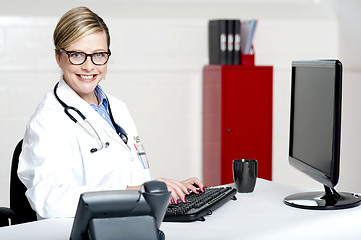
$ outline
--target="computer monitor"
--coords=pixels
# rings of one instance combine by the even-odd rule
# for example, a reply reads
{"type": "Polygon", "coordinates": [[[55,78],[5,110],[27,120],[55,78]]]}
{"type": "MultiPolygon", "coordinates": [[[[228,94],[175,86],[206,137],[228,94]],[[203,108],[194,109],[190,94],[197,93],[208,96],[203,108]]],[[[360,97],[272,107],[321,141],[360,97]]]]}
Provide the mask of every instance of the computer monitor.
{"type": "Polygon", "coordinates": [[[289,196],[284,199],[284,203],[290,206],[308,209],[337,209],[353,207],[360,204],[361,198],[359,195],[351,193],[337,193],[334,188],[339,181],[340,161],[341,121],[342,85],[342,63],[337,60],[315,60],[311,61],[292,61],[291,93],[290,122],[289,145],[289,163],[296,168],[315,180],[324,185],[325,191],[319,192],[311,192],[294,194],[289,196]]]}

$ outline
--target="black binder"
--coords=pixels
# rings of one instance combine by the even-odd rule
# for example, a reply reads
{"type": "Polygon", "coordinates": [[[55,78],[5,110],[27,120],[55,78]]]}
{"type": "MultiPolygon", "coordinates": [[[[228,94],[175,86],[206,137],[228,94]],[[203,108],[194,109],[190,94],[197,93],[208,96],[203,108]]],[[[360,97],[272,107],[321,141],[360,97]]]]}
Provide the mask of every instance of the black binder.
{"type": "Polygon", "coordinates": [[[209,63],[212,64],[219,65],[223,65],[227,64],[227,20],[223,19],[219,20],[213,20],[209,21],[208,31],[209,49],[209,63]]]}
{"type": "Polygon", "coordinates": [[[240,44],[241,38],[241,21],[239,20],[234,20],[234,45],[233,60],[233,64],[236,65],[240,65],[241,63],[241,42],[240,44]]]}
{"type": "Polygon", "coordinates": [[[226,64],[229,65],[233,65],[234,51],[234,20],[227,20],[227,45],[226,64]]]}
{"type": "Polygon", "coordinates": [[[241,42],[240,44],[241,36],[241,21],[238,19],[219,19],[217,20],[210,20],[208,28],[209,32],[208,34],[209,48],[209,64],[216,65],[238,65],[242,63],[240,59],[241,55],[241,42]]]}

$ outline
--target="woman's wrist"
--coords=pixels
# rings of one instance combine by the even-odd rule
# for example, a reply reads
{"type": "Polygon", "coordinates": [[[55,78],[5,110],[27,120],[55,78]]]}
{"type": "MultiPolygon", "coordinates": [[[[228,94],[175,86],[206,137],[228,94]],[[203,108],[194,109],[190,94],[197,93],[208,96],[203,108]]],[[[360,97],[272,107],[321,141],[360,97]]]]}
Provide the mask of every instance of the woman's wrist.
{"type": "Polygon", "coordinates": [[[140,185],[136,186],[128,186],[127,185],[126,190],[139,190],[140,189],[140,185]]]}

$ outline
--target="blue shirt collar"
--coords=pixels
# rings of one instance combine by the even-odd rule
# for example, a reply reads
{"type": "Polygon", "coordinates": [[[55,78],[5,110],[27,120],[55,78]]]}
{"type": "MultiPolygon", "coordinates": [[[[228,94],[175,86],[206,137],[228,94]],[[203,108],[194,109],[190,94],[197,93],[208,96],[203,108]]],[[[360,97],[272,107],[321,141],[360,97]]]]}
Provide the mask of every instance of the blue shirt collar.
{"type": "Polygon", "coordinates": [[[105,93],[100,86],[101,85],[97,85],[95,89],[94,90],[95,93],[98,99],[100,105],[101,104],[106,108],[104,109],[108,109],[108,101],[105,93]]]}

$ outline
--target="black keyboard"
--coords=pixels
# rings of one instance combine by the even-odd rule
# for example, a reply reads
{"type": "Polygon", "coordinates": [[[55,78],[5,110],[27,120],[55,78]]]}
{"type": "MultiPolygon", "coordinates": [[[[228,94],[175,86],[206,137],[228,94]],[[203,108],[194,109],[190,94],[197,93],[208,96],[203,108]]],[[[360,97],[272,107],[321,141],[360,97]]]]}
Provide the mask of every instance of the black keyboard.
{"type": "Polygon", "coordinates": [[[206,188],[204,192],[200,192],[199,194],[193,193],[186,195],[186,203],[181,202],[177,204],[169,204],[163,221],[166,222],[186,222],[199,220],[201,221],[205,221],[204,216],[212,214],[212,210],[213,211],[224,204],[230,200],[236,200],[235,193],[236,195],[236,189],[229,187],[217,187],[213,188],[206,188]]]}

